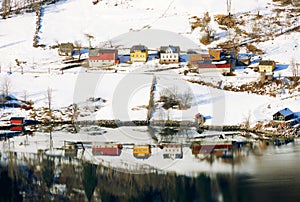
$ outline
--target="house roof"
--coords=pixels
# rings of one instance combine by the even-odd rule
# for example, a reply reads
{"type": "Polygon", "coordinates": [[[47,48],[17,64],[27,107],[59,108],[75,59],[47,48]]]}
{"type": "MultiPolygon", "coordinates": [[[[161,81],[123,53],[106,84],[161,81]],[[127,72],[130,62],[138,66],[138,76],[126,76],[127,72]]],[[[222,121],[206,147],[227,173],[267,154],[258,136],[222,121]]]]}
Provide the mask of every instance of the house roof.
{"type": "Polygon", "coordinates": [[[26,118],[22,117],[11,117],[10,120],[24,120],[26,118]]]}
{"type": "Polygon", "coordinates": [[[190,54],[190,61],[206,60],[210,60],[210,58],[209,54],[190,54]]]}
{"type": "Polygon", "coordinates": [[[135,45],[131,47],[130,52],[140,51],[145,52],[149,49],[145,46],[143,45],[135,45]]]}
{"type": "Polygon", "coordinates": [[[259,65],[271,65],[275,64],[275,62],[271,60],[261,60],[259,63],[259,65]]]}
{"type": "Polygon", "coordinates": [[[160,49],[161,54],[162,53],[166,53],[170,52],[175,53],[180,53],[180,47],[178,46],[174,46],[171,45],[167,46],[161,46],[160,49]]]}
{"type": "Polygon", "coordinates": [[[20,107],[23,103],[19,101],[15,100],[9,100],[5,102],[4,105],[9,106],[11,106],[20,107]]]}
{"type": "Polygon", "coordinates": [[[285,108],[275,113],[273,116],[277,114],[278,113],[279,113],[285,117],[295,114],[288,108],[285,108]]]}
{"type": "Polygon", "coordinates": [[[164,147],[167,148],[182,148],[182,144],[172,143],[167,143],[169,144],[165,144],[164,147]]]}
{"type": "Polygon", "coordinates": [[[90,49],[89,52],[89,56],[97,56],[101,53],[114,53],[118,50],[114,49],[108,49],[94,48],[95,49],[90,49]]]}
{"type": "Polygon", "coordinates": [[[61,48],[68,48],[73,49],[74,47],[73,43],[62,43],[58,46],[61,48]]]}

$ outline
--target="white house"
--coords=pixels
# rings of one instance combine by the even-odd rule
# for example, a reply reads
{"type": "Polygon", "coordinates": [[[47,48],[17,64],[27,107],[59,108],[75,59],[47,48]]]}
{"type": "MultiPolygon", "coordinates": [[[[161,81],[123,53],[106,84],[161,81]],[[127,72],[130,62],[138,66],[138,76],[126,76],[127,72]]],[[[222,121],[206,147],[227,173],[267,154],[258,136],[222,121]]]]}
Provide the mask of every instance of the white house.
{"type": "Polygon", "coordinates": [[[179,61],[180,51],[180,47],[178,46],[174,46],[170,45],[168,46],[161,46],[160,49],[160,63],[163,64],[178,63],[179,61]]]}
{"type": "Polygon", "coordinates": [[[168,143],[170,144],[165,144],[163,147],[163,158],[167,158],[174,159],[183,158],[183,155],[182,144],[168,143]]]}

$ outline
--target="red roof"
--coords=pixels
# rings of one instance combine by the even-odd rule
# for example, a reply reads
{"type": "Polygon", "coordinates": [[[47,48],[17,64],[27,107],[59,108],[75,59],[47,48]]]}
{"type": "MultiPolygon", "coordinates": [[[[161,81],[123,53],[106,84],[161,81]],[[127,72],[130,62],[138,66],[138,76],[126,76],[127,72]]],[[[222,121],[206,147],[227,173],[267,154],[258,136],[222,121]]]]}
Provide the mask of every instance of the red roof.
{"type": "Polygon", "coordinates": [[[231,65],[230,67],[230,64],[197,64],[198,68],[212,68],[210,69],[217,68],[226,68],[230,69],[231,65]]]}
{"type": "Polygon", "coordinates": [[[89,59],[92,60],[114,60],[116,59],[115,54],[116,53],[99,53],[99,55],[97,56],[89,56],[89,59]]]}
{"type": "Polygon", "coordinates": [[[11,125],[23,125],[23,119],[11,119],[10,122],[11,125]]]}
{"type": "Polygon", "coordinates": [[[121,151],[122,150],[116,147],[108,147],[106,148],[92,148],[92,153],[95,155],[120,155],[121,151]]]}

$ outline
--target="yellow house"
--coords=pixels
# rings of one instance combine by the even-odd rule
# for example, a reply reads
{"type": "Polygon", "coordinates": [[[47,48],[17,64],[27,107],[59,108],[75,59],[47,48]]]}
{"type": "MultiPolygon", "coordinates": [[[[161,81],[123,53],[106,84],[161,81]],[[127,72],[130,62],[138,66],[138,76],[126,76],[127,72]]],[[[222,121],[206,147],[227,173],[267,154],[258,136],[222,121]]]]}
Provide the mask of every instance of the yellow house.
{"type": "Polygon", "coordinates": [[[151,153],[151,146],[149,145],[134,145],[133,149],[133,153],[134,157],[139,158],[146,158],[150,157],[151,153]]]}
{"type": "Polygon", "coordinates": [[[275,68],[275,61],[267,60],[261,60],[259,63],[259,72],[272,72],[275,68]]]}
{"type": "Polygon", "coordinates": [[[135,45],[131,47],[130,52],[130,61],[133,62],[146,62],[148,57],[148,50],[146,46],[142,45],[135,45]]]}

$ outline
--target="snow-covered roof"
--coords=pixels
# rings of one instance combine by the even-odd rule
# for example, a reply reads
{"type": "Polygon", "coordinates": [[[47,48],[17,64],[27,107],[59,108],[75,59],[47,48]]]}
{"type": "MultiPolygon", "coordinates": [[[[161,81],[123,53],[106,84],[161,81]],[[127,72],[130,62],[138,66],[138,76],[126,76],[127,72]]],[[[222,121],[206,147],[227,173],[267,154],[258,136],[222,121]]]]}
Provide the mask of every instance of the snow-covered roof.
{"type": "Polygon", "coordinates": [[[130,52],[140,51],[144,52],[148,50],[148,48],[146,46],[142,45],[135,45],[131,47],[130,52]]]}
{"type": "Polygon", "coordinates": [[[160,52],[163,53],[172,53],[170,52],[175,53],[180,53],[180,47],[178,46],[174,46],[171,45],[167,46],[161,46],[160,48],[160,52]]]}
{"type": "Polygon", "coordinates": [[[89,52],[89,56],[98,56],[100,52],[101,53],[113,53],[117,52],[117,49],[106,49],[96,48],[94,49],[90,49],[89,52]]]}
{"type": "Polygon", "coordinates": [[[288,108],[285,108],[275,113],[273,116],[279,113],[285,117],[295,114],[288,108]]]}
{"type": "Polygon", "coordinates": [[[259,65],[273,65],[276,63],[274,61],[270,60],[261,60],[259,63],[259,65]]]}

